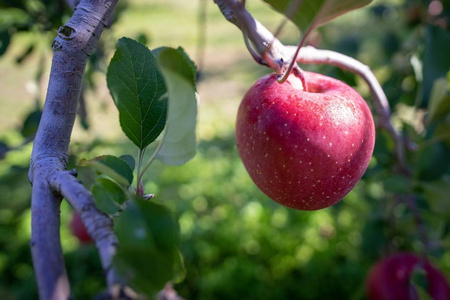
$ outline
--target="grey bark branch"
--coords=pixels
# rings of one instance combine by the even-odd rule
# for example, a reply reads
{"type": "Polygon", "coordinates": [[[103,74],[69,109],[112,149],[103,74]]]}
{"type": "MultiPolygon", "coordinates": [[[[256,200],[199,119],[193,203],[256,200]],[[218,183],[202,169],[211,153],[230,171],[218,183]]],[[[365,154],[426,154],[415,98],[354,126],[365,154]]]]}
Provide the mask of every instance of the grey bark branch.
{"type": "Polygon", "coordinates": [[[258,53],[263,56],[261,61],[257,61],[268,66],[274,70],[276,74],[283,75],[287,69],[289,64],[288,57],[285,52],[286,50],[283,44],[273,36],[273,34],[258,21],[252,17],[250,13],[245,9],[245,5],[237,0],[213,0],[217,5],[226,19],[238,27],[244,33],[244,38],[248,38],[253,44],[258,53]]]}
{"type": "Polygon", "coordinates": [[[52,192],[48,179],[66,168],[68,156],[68,149],[84,72],[89,55],[93,50],[104,29],[104,24],[111,14],[118,0],[82,0],[69,21],[59,29],[58,34],[52,45],[54,51],[48,89],[41,121],[35,139],[30,163],[29,178],[33,186],[32,191],[32,227],[31,244],[34,268],[41,299],[68,299],[70,294],[70,289],[64,264],[61,246],[59,229],[60,223],[60,206],[61,196],[52,192]]]}
{"type": "MultiPolygon", "coordinates": [[[[214,0],[227,20],[236,25],[252,43],[259,54],[264,65],[271,67],[277,75],[283,75],[290,61],[294,59],[301,63],[308,64],[327,64],[336,66],[354,73],[360,76],[365,80],[369,87],[374,101],[374,106],[378,116],[378,126],[387,130],[394,140],[396,147],[396,155],[399,165],[403,172],[408,173],[405,156],[405,140],[393,127],[390,120],[391,112],[387,98],[378,81],[372,72],[369,67],[354,59],[339,53],[327,50],[319,50],[312,47],[303,47],[297,57],[294,57],[297,47],[293,46],[285,46],[268,30],[259,22],[255,20],[240,2],[236,0],[214,0]]],[[[251,50],[252,57],[256,55],[251,50]]],[[[260,62],[256,57],[255,61],[260,62]]]]}
{"type": "Polygon", "coordinates": [[[95,241],[100,257],[102,265],[106,278],[109,292],[112,294],[116,288],[123,283],[112,266],[112,261],[118,245],[118,240],[113,230],[114,225],[113,220],[101,212],[96,207],[92,196],[86,188],[68,171],[54,172],[49,179],[49,183],[54,192],[63,196],[72,206],[80,216],[91,238],[95,241]]]}

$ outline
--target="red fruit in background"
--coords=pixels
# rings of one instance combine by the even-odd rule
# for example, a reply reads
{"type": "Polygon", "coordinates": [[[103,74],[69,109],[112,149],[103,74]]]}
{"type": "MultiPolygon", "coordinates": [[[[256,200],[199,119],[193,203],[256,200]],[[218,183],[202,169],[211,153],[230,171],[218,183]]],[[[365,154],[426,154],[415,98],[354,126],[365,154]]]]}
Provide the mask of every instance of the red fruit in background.
{"type": "Polygon", "coordinates": [[[245,95],[239,108],[236,126],[236,139],[238,152],[252,180],[270,198],[283,205],[302,210],[315,210],[331,206],[347,195],[360,179],[367,168],[374,148],[375,134],[373,118],[369,108],[360,95],[349,86],[338,80],[315,73],[305,72],[308,91],[303,91],[299,80],[292,74],[284,84],[277,83],[275,74],[266,76],[257,81],[245,95]]]}
{"type": "Polygon", "coordinates": [[[81,243],[85,244],[90,243],[94,240],[90,237],[78,213],[74,213],[73,216],[70,226],[72,232],[78,239],[81,243]]]}
{"type": "Polygon", "coordinates": [[[443,274],[428,262],[421,264],[421,258],[415,254],[409,253],[400,253],[388,257],[378,262],[370,271],[367,281],[367,291],[369,299],[374,300],[419,300],[418,295],[411,283],[411,277],[415,268],[420,266],[424,270],[428,288],[427,289],[428,294],[435,300],[450,300],[450,288],[443,274]]]}

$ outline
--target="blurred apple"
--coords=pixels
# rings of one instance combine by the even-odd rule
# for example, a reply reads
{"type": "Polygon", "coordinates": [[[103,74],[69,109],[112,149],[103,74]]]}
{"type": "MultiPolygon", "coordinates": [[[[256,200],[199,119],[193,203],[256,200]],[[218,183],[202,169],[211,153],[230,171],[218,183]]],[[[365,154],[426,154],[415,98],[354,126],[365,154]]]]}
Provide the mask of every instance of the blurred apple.
{"type": "Polygon", "coordinates": [[[89,235],[78,213],[75,212],[71,221],[70,226],[72,232],[74,236],[76,236],[81,243],[84,244],[92,243],[93,241],[91,237],[89,235]]]}
{"type": "Polygon", "coordinates": [[[412,284],[412,279],[414,272],[423,271],[425,278],[426,291],[433,300],[450,300],[450,288],[443,274],[426,260],[422,260],[418,255],[411,253],[398,253],[387,257],[377,263],[371,270],[367,279],[367,293],[370,300],[419,300],[419,295],[416,289],[412,284]]]}

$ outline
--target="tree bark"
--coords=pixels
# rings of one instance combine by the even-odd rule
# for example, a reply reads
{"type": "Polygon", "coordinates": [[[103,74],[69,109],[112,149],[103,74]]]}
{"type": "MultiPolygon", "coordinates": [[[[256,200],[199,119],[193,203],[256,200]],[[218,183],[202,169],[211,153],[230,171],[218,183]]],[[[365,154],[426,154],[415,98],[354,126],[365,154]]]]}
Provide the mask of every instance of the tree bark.
{"type": "Polygon", "coordinates": [[[73,15],[69,21],[58,30],[58,34],[53,42],[52,47],[54,52],[46,100],[40,124],[34,142],[30,165],[29,178],[33,186],[32,191],[32,228],[31,243],[33,262],[39,291],[40,299],[68,299],[70,294],[70,287],[65,269],[60,239],[60,206],[61,196],[53,192],[48,181],[55,173],[66,169],[68,157],[68,149],[84,72],[89,56],[94,49],[118,0],[82,0],[77,6],[73,15]]]}

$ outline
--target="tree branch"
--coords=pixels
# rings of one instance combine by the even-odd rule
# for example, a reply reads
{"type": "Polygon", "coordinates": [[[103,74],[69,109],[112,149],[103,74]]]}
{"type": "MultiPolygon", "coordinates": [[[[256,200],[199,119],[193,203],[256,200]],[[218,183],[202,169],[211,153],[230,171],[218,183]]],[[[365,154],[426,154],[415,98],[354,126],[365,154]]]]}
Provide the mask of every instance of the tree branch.
{"type": "Polygon", "coordinates": [[[41,121],[35,139],[30,163],[29,178],[33,186],[32,193],[32,229],[31,244],[34,267],[41,299],[69,299],[70,290],[62,254],[59,229],[60,223],[59,213],[61,196],[53,193],[47,180],[66,167],[68,156],[68,149],[84,72],[87,61],[103,31],[106,23],[118,0],[82,0],[78,5],[71,19],[58,30],[58,34],[52,45],[54,51],[48,89],[41,121]]]}
{"type": "Polygon", "coordinates": [[[245,9],[245,5],[237,0],[213,0],[219,7],[222,13],[227,20],[237,26],[242,32],[245,39],[249,39],[253,44],[258,54],[263,56],[261,60],[254,59],[259,63],[261,63],[271,68],[279,75],[283,75],[286,71],[289,65],[288,57],[285,52],[286,50],[285,46],[277,39],[273,35],[273,34],[258,21],[252,17],[250,13],[245,9]]]}
{"type": "MultiPolygon", "coordinates": [[[[299,55],[296,58],[297,62],[308,64],[327,64],[336,66],[343,69],[348,70],[360,76],[365,80],[369,87],[374,101],[374,106],[378,116],[378,126],[386,130],[391,135],[395,142],[395,153],[402,173],[409,173],[406,163],[405,154],[405,140],[393,127],[390,120],[391,112],[387,98],[378,81],[374,75],[368,67],[357,60],[339,53],[327,50],[319,50],[309,46],[301,48],[299,55]]],[[[238,0],[214,0],[227,20],[236,25],[252,43],[265,64],[273,69],[277,75],[283,75],[286,70],[291,60],[295,59],[295,52],[298,48],[294,46],[285,46],[268,30],[252,16],[238,0]]],[[[251,56],[255,57],[255,53],[250,49],[251,56]]],[[[254,59],[259,62],[258,57],[254,59]]]]}
{"type": "Polygon", "coordinates": [[[108,289],[111,295],[116,288],[123,283],[112,266],[112,261],[118,245],[118,240],[113,230],[114,223],[112,219],[98,210],[95,205],[93,197],[89,192],[74,176],[73,172],[67,171],[54,172],[49,179],[49,184],[53,191],[63,196],[72,206],[80,216],[91,238],[95,241],[100,257],[103,269],[107,280],[108,289]]]}

